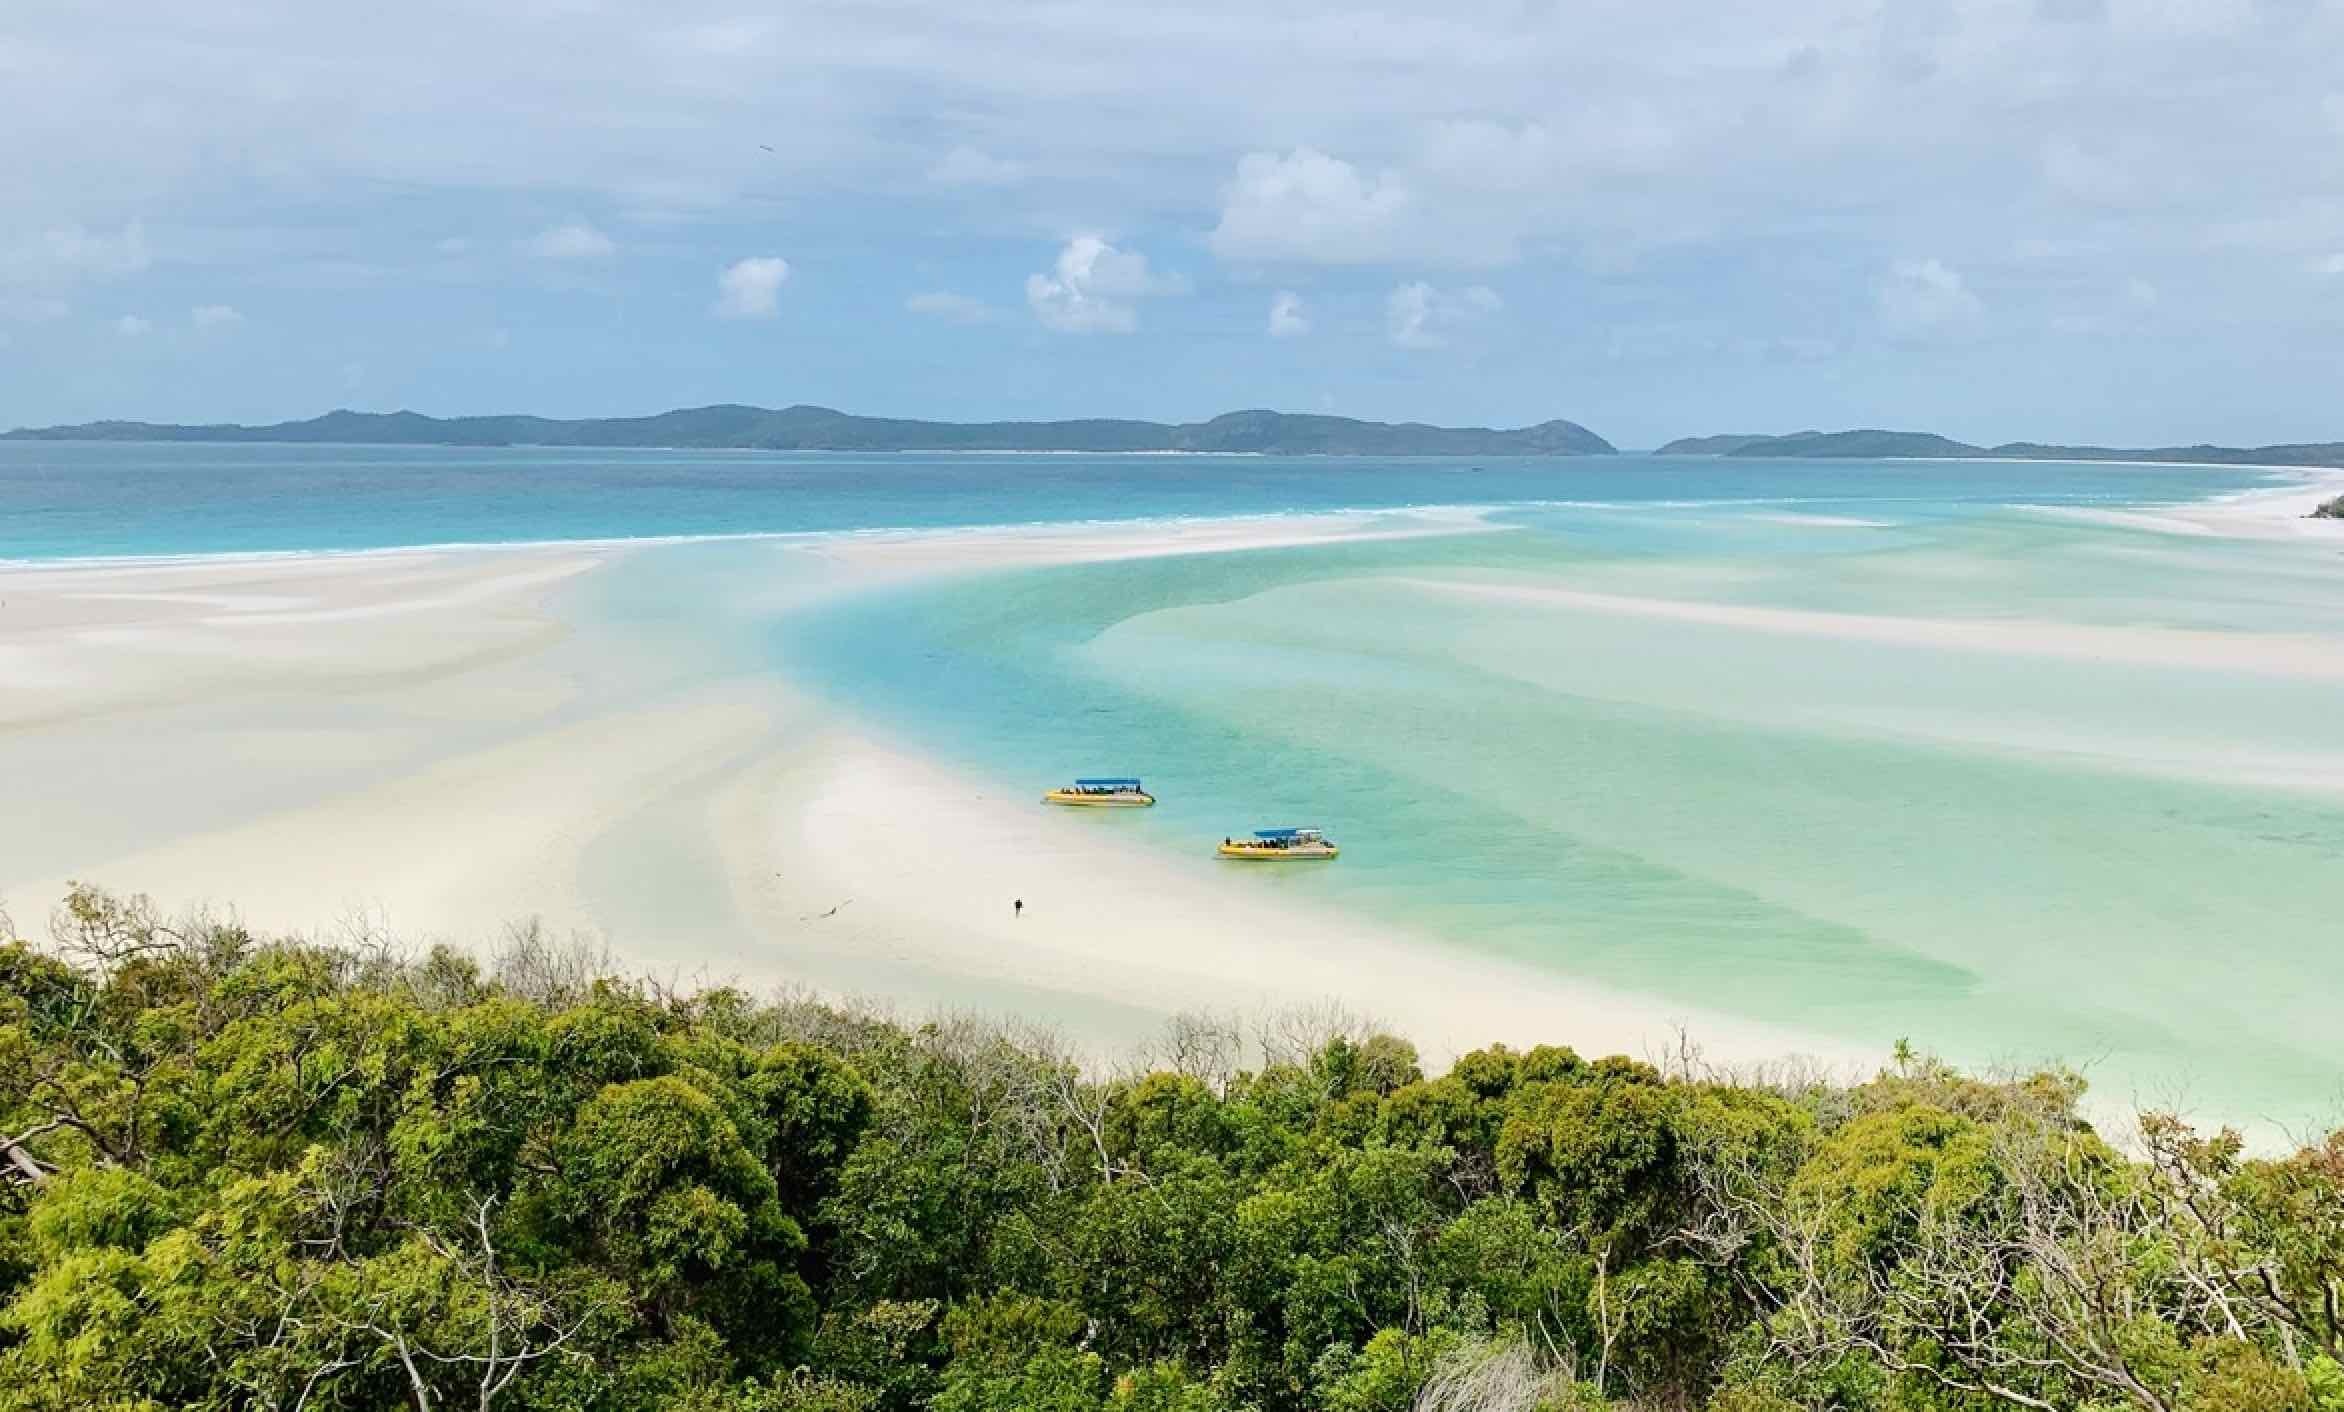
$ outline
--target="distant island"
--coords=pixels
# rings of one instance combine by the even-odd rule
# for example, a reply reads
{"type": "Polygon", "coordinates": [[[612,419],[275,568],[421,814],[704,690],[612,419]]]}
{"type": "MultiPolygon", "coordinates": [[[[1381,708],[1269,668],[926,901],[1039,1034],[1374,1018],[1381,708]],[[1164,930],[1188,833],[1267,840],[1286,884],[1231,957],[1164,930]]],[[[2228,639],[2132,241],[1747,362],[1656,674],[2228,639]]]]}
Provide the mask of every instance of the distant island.
{"type": "Polygon", "coordinates": [[[408,411],[384,414],[338,410],[316,418],[265,425],[180,425],[109,421],[4,432],[0,439],[101,441],[888,451],[1245,452],[1311,455],[1458,456],[1566,456],[1615,454],[1614,445],[1579,424],[1557,419],[1518,429],[1455,428],[1259,410],[1231,412],[1203,422],[1175,424],[1116,419],[961,423],[865,417],[802,404],[777,410],[741,405],[716,405],[640,417],[567,420],[518,415],[437,418],[408,411]]]}
{"type": "Polygon", "coordinates": [[[2015,442],[1985,448],[1926,432],[1860,429],[1834,432],[1804,431],[1784,435],[1730,434],[1683,438],[1660,447],[1655,454],[1746,458],[1863,459],[1908,458],[1991,458],[2060,461],[2140,461],[2145,462],[2328,467],[2344,467],[2344,443],[2283,444],[2241,449],[2203,444],[2178,447],[2135,448],[2015,442]]]}
{"type": "MultiPolygon", "coordinates": [[[[554,419],[521,414],[439,418],[410,411],[374,414],[341,409],[310,419],[267,424],[168,424],[119,420],[0,431],[0,440],[788,450],[890,452],[902,451],[1171,452],[1386,456],[1600,456],[1618,454],[1615,445],[1581,424],[1559,418],[1520,428],[1451,427],[1260,410],[1233,411],[1201,422],[1174,423],[1102,418],[1047,421],[952,422],[861,416],[810,404],[774,409],[726,403],[628,418],[554,419]]],[[[2020,441],[1982,447],[1929,432],[1857,429],[1695,436],[1669,441],[1654,455],[1794,459],[1994,458],[2031,460],[2344,467],[2344,442],[2283,444],[2244,448],[2209,445],[2127,448],[2020,441]]]]}

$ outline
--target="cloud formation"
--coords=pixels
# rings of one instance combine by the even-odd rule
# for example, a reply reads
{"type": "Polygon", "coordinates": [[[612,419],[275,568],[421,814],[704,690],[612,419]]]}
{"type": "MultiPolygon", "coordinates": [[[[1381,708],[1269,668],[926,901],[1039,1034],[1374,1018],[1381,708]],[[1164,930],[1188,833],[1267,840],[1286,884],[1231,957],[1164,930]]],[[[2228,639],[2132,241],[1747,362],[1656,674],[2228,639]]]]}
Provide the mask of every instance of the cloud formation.
{"type": "Polygon", "coordinates": [[[522,250],[533,258],[556,261],[578,261],[606,259],[616,254],[616,244],[606,235],[591,225],[579,221],[549,228],[523,242],[522,250]]]}
{"type": "Polygon", "coordinates": [[[152,323],[141,316],[127,314],[118,318],[113,325],[117,333],[125,337],[141,337],[152,331],[152,323]]]}
{"type": "Polygon", "coordinates": [[[224,304],[207,304],[194,307],[190,312],[190,322],[198,329],[214,329],[232,326],[243,322],[243,315],[234,307],[224,304]]]}
{"type": "MultiPolygon", "coordinates": [[[[2323,262],[2344,248],[2344,7],[2293,0],[1796,0],[1739,9],[1678,0],[1561,9],[1503,0],[1345,10],[1312,0],[868,5],[807,0],[782,20],[718,0],[474,7],[455,50],[432,25],[366,26],[345,7],[244,0],[228,9],[143,6],[134,26],[91,6],[20,5],[8,24],[9,180],[0,184],[0,321],[83,318],[98,331],[123,307],[181,312],[230,290],[334,290],[335,299],[263,298],[289,364],[253,382],[254,410],[303,415],[339,393],[332,374],[359,341],[375,387],[438,406],[533,402],[558,373],[582,403],[698,393],[687,355],[703,332],[712,270],[775,243],[822,250],[824,295],[857,356],[823,360],[816,391],[839,403],[1049,411],[1203,406],[1244,377],[1266,398],[1465,417],[1582,412],[1622,436],[1669,435],[1687,397],[1751,424],[1928,410],[1956,396],[2019,422],[1974,434],[2144,436],[2281,439],[2335,434],[2316,372],[2344,355],[2323,262]],[[899,339],[909,290],[957,291],[992,302],[1003,351],[1029,326],[1017,306],[1029,270],[1043,283],[1030,312],[1052,327],[1145,327],[1114,382],[1079,344],[947,375],[899,339]],[[1397,284],[1497,284],[1514,312],[1476,336],[1522,343],[1504,369],[1427,366],[1395,393],[1375,312],[1397,284]],[[1093,228],[1199,276],[1198,318],[1171,321],[1017,253],[1033,240],[1093,228]],[[1683,379],[1602,380],[1638,327],[1684,329],[1683,379]],[[626,300],[629,346],[672,370],[657,391],[621,377],[605,344],[613,302],[543,297],[587,284],[626,300]],[[1261,338],[1267,297],[1285,285],[1312,291],[1310,369],[1261,338]],[[472,336],[503,319],[533,355],[458,368],[424,330],[472,336]],[[1230,370],[1177,341],[1235,328],[1262,365],[1230,370]],[[2078,349],[2059,330],[2114,303],[2132,337],[2078,349]],[[1753,347],[1832,348],[1788,387],[1753,347]],[[2204,396],[2144,400],[2139,387],[2199,368],[2204,396]],[[2283,376],[2249,376],[2272,345],[2299,352],[2283,376]],[[1954,281],[1891,267],[1899,255],[1935,261],[1954,281]],[[2164,291],[2152,306],[2118,297],[2133,277],[2164,291]],[[385,74],[430,73],[430,103],[385,74]],[[1549,407],[1561,386],[1589,405],[1549,407]]],[[[0,422],[222,399],[231,385],[109,369],[95,346],[20,337],[0,369],[0,422]]],[[[1430,314],[1403,337],[1464,339],[1430,314]]]]}
{"type": "Polygon", "coordinates": [[[1280,291],[1272,297],[1268,315],[1267,332],[1271,338],[1293,338],[1307,335],[1311,326],[1300,296],[1292,291],[1280,291]]]}
{"type": "Polygon", "coordinates": [[[972,147],[960,146],[947,151],[929,170],[927,179],[939,185],[965,187],[1002,187],[1014,185],[1023,180],[1024,170],[1019,163],[997,157],[972,147]]]}
{"type": "Polygon", "coordinates": [[[142,222],[132,219],[113,231],[91,229],[79,224],[55,225],[11,240],[0,230],[0,320],[28,323],[50,322],[65,317],[71,308],[66,297],[83,284],[123,281],[147,271],[152,262],[142,222]]]}
{"type": "Polygon", "coordinates": [[[1097,234],[1084,233],[1072,237],[1058,254],[1051,271],[1028,276],[1025,287],[1028,305],[1044,327],[1064,333],[1131,333],[1138,327],[1136,299],[1185,292],[1186,281],[1177,276],[1159,276],[1151,270],[1144,253],[1120,250],[1097,234]]]}
{"type": "Polygon", "coordinates": [[[1892,332],[1912,336],[1936,334],[1965,328],[1975,323],[1983,312],[1982,302],[1968,287],[1962,276],[1937,258],[1900,260],[1894,264],[1875,290],[1880,316],[1892,332]]]}
{"type": "Polygon", "coordinates": [[[1212,250],[1223,259],[1341,264],[1373,263],[1405,252],[1402,225],[1410,210],[1411,194],[1394,178],[1364,174],[1349,162],[1305,146],[1283,155],[1258,151],[1242,157],[1225,191],[1219,219],[1208,240],[1212,250]]]}
{"type": "Polygon", "coordinates": [[[1455,331],[1491,316],[1504,306],[1500,296],[1485,286],[1475,285],[1452,291],[1441,290],[1423,281],[1412,281],[1396,287],[1386,299],[1386,329],[1389,342],[1402,348],[1423,349],[1443,347],[1455,331]]]}
{"type": "Polygon", "coordinates": [[[717,276],[718,297],[712,311],[720,318],[747,320],[772,318],[777,313],[779,291],[791,274],[787,260],[777,256],[743,258],[726,267],[717,276]]]}

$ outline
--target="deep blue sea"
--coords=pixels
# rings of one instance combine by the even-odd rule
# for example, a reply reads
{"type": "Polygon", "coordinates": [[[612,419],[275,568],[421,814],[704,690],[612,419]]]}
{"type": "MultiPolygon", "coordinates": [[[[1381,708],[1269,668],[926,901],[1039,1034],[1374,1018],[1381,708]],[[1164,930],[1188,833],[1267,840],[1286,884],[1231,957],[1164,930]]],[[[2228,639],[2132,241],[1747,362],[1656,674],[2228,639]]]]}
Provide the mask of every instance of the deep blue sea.
{"type": "Polygon", "coordinates": [[[1240,456],[877,454],[0,442],[0,559],[371,549],[404,546],[925,528],[1241,515],[1458,504],[1739,502],[1796,505],[1816,513],[1901,501],[1916,509],[2011,503],[2119,505],[2191,499],[2266,483],[2268,474],[2234,469],[1991,463],[1744,462],[1650,457],[1467,460],[1240,456]]]}

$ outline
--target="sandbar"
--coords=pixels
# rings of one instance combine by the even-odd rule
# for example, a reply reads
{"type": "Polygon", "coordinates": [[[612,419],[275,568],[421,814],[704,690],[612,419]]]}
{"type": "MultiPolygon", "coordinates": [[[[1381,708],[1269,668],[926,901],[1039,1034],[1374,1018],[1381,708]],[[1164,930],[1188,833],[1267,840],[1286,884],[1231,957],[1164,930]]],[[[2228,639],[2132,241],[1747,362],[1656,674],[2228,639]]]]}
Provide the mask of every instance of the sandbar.
{"type": "MultiPolygon", "coordinates": [[[[1238,1012],[1334,1002],[1405,1032],[1434,1060],[1500,1039],[1658,1057],[1688,1033],[1715,1062],[1767,1061],[1796,1053],[1856,1069],[1878,1056],[1810,1035],[1614,990],[1479,955],[1459,940],[1395,931],[1118,838],[1093,817],[1038,806],[1039,781],[1017,789],[961,771],[820,703],[779,665],[704,654],[660,627],[603,621],[592,595],[608,576],[696,546],[564,545],[0,566],[0,770],[19,806],[0,815],[0,896],[29,935],[73,880],[231,912],[259,930],[492,946],[503,928],[529,920],[608,948],[624,967],[682,981],[794,986],[883,998],[908,1009],[972,1008],[1053,1020],[1094,1054],[1122,1052],[1177,1010],[1238,1012]]],[[[1495,530],[1480,511],[1455,510],[931,533],[789,536],[725,548],[772,570],[751,612],[776,613],[875,583],[1020,565],[1495,530]]]]}

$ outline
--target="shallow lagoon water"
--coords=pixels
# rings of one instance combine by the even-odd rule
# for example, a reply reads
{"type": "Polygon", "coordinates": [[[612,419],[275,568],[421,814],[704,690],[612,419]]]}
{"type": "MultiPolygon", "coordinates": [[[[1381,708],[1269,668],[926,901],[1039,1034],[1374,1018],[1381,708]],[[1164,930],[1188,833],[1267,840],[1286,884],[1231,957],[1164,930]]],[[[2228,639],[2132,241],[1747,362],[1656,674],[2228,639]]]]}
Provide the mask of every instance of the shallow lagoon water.
{"type": "Polygon", "coordinates": [[[1013,787],[1083,771],[1138,771],[1166,802],[1148,815],[1099,821],[1197,857],[1223,833],[1262,824],[1319,823],[1346,846],[1342,863],[1302,874],[1234,875],[1229,885],[1300,889],[1425,935],[1666,998],[1883,1047],[1901,1037],[1978,1064],[2072,1061],[2122,1096],[2298,1122],[2330,1110],[2344,1074],[2326,1032],[2344,989],[2344,680],[2194,663],[1899,642],[1909,624],[2007,621],[2017,641],[2043,624],[2135,631],[2344,638],[2344,560],[2325,546],[2201,541],[2016,509],[1935,504],[1919,514],[1840,505],[1827,522],[1786,522],[1758,506],[1501,511],[1508,533],[1000,572],[875,596],[793,629],[783,649],[858,708],[1013,787]],[[1757,609],[1814,630],[1771,631],[1616,610],[1654,600],[1757,609]],[[1845,621],[1881,630],[1849,641],[1845,621]]]}
{"type": "MultiPolygon", "coordinates": [[[[1143,457],[928,457],[0,444],[0,558],[323,550],[466,542],[761,535],[1481,505],[1499,532],[961,574],[770,616],[758,584],[785,559],[760,542],[679,545],[621,562],[571,595],[574,610],[705,677],[772,669],[1015,796],[1074,773],[1140,772],[1165,800],[1156,811],[1087,818],[1231,886],[1307,894],[1451,947],[1479,949],[1679,1002],[1881,1047],[1903,1036],[1971,1063],[2059,1059],[2089,1065],[2103,1091],[2295,1124],[2333,1117],[2344,1070],[2326,1036],[2344,988],[2344,679],[2290,669],[2289,645],[2344,643],[2344,553],[2316,541],[2234,541],[2152,532],[2124,512],[2266,485],[2269,474],[2234,469],[1984,464],[1741,464],[1655,459],[1486,463],[1143,457]],[[1346,847],[1331,868],[1232,870],[1209,857],[1223,833],[1286,822],[1325,825],[1346,847]],[[1939,629],[1988,623],[1985,641],[1939,629]]],[[[633,859],[673,874],[688,895],[693,859],[633,859]]]]}

